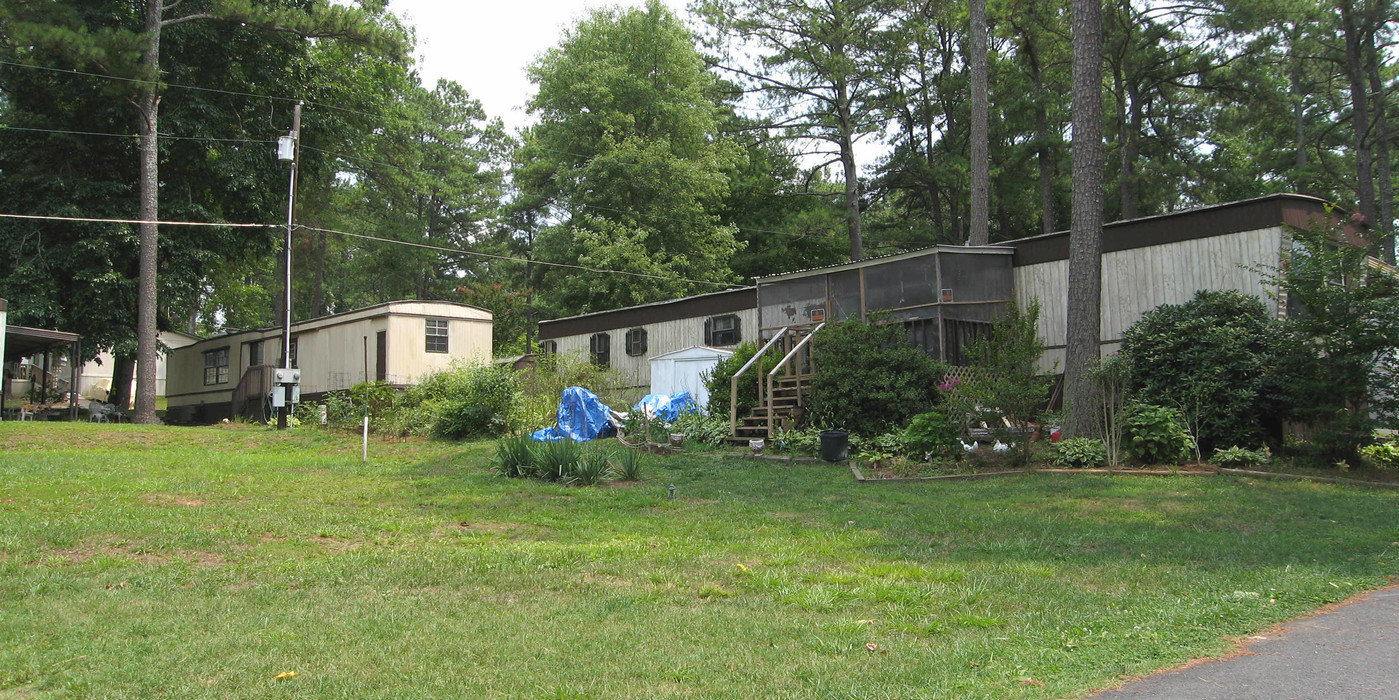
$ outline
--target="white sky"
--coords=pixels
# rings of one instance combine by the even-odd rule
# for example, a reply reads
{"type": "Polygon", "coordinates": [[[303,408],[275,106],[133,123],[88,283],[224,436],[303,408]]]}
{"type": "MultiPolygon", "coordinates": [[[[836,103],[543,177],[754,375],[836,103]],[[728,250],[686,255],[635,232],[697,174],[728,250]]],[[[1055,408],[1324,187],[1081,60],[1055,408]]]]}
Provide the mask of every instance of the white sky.
{"type": "MultiPolygon", "coordinates": [[[[440,77],[455,81],[481,102],[488,116],[501,118],[512,133],[530,122],[523,107],[535,90],[525,74],[526,67],[547,49],[557,44],[565,27],[571,26],[589,10],[611,6],[642,6],[645,0],[390,0],[389,9],[416,29],[418,66],[424,86],[432,87],[440,77]]],[[[666,4],[685,17],[684,0],[665,0],[666,4]]]]}

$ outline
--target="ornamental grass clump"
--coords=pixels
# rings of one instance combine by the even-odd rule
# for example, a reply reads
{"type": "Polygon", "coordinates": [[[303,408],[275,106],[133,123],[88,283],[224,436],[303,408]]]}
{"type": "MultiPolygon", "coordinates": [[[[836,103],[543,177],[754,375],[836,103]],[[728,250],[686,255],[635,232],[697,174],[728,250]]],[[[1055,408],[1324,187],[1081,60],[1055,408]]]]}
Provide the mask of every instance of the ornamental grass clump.
{"type": "Polygon", "coordinates": [[[638,450],[627,449],[619,453],[613,467],[614,474],[622,481],[640,481],[643,458],[642,453],[638,450]]]}
{"type": "Polygon", "coordinates": [[[497,454],[492,460],[492,467],[494,471],[508,478],[521,478],[534,476],[536,458],[535,443],[528,435],[517,435],[517,436],[505,438],[497,442],[497,454]]]}
{"type": "Polygon", "coordinates": [[[592,486],[603,480],[611,473],[612,465],[608,455],[604,452],[596,448],[590,449],[585,448],[578,451],[578,458],[568,465],[560,480],[567,485],[592,486]]]}
{"type": "Polygon", "coordinates": [[[538,478],[550,481],[563,481],[567,475],[573,474],[576,470],[576,466],[582,456],[579,444],[568,439],[563,439],[555,441],[541,443],[536,449],[536,458],[534,475],[538,478]]]}

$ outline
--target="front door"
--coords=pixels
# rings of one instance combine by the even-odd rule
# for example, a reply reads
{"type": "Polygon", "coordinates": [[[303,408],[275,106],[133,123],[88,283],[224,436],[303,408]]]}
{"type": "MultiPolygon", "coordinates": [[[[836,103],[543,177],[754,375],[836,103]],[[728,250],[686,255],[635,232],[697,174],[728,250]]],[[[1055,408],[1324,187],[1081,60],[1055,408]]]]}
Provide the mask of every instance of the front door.
{"type": "Polygon", "coordinates": [[[387,375],[386,369],[387,361],[387,331],[378,331],[376,335],[376,365],[375,380],[381,382],[386,381],[387,375]]]}

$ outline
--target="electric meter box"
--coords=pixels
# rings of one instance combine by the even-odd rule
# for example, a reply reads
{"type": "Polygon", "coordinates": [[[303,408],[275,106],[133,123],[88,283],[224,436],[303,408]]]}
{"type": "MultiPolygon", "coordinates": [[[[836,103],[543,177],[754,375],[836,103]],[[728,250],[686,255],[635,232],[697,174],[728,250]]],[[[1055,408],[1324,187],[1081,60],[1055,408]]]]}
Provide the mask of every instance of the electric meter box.
{"type": "Polygon", "coordinates": [[[300,381],[300,373],[299,369],[289,369],[279,368],[274,370],[274,383],[278,385],[299,385],[300,381]]]}

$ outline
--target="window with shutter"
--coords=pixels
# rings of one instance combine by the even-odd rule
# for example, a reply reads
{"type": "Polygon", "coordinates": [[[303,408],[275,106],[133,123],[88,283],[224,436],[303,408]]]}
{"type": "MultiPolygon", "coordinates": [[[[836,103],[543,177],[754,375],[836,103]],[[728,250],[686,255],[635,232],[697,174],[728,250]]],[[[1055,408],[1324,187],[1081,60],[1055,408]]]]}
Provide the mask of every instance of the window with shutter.
{"type": "Polygon", "coordinates": [[[643,328],[634,328],[626,332],[626,351],[629,356],[641,356],[645,354],[647,349],[647,331],[643,328]]]}
{"type": "Polygon", "coordinates": [[[593,363],[601,367],[610,367],[610,336],[605,333],[599,333],[590,337],[590,357],[593,363]]]}

